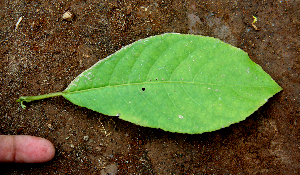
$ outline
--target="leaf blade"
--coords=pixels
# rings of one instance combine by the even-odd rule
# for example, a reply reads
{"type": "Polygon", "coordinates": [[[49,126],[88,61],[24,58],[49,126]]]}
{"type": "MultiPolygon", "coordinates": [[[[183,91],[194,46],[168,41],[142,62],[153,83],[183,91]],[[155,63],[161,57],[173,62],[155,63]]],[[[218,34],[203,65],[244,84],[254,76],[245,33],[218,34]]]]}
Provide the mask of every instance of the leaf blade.
{"type": "Polygon", "coordinates": [[[164,34],[140,40],[123,48],[119,51],[105,59],[100,61],[77,77],[64,92],[63,96],[75,104],[112,116],[119,114],[120,118],[143,126],[158,128],[168,131],[194,134],[216,130],[242,120],[249,116],[269,98],[281,90],[274,80],[262,70],[260,66],[251,61],[247,54],[241,50],[214,38],[190,35],[172,34],[164,34]]]}

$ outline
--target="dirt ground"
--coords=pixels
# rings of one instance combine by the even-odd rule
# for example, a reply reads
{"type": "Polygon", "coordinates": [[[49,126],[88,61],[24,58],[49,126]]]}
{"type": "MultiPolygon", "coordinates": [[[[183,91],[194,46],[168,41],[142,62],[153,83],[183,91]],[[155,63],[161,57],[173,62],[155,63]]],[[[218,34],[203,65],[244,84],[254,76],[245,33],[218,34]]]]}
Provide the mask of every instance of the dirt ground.
{"type": "Polygon", "coordinates": [[[124,0],[99,1],[93,0],[77,1],[0,1],[0,134],[34,135],[50,140],[56,148],[56,155],[52,161],[42,164],[0,164],[0,174],[156,174],[300,174],[300,109],[300,63],[300,1],[295,0],[275,1],[244,1],[214,0],[206,1],[184,0],[165,1],[161,0],[136,1],[124,0]],[[122,47],[142,38],[168,32],[198,34],[215,37],[246,51],[252,60],[261,66],[283,89],[246,120],[217,131],[196,135],[181,134],[165,132],[161,130],[142,127],[74,105],[62,97],[57,97],[29,103],[24,111],[15,100],[24,95],[35,95],[63,91],[75,77],[98,61],[113,53],[122,47]],[[70,12],[75,16],[63,20],[63,13],[70,12]],[[252,25],[253,16],[257,16],[257,22],[252,25]]]}

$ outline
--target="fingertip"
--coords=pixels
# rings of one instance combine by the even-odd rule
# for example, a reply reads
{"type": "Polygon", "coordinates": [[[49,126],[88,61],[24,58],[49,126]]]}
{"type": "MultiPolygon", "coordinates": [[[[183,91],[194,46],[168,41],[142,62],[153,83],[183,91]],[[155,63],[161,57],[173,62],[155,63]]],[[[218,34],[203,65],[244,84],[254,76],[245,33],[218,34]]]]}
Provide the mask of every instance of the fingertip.
{"type": "Polygon", "coordinates": [[[49,161],[54,157],[55,153],[55,149],[52,143],[49,141],[43,138],[33,136],[23,135],[18,135],[16,136],[15,137],[15,157],[14,161],[17,163],[41,163],[49,161]]]}
{"type": "Polygon", "coordinates": [[[46,162],[50,160],[54,157],[55,153],[55,149],[52,143],[49,141],[45,139],[38,137],[31,136],[25,135],[0,135],[0,162],[4,162],[27,163],[41,163],[46,162]]]}

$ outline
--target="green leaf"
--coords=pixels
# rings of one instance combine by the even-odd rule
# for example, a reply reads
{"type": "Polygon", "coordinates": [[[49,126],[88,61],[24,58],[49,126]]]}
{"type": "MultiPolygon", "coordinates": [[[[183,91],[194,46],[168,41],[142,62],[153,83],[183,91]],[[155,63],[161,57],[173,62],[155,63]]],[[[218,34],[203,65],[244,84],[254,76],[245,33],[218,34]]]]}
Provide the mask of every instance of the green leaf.
{"type": "MultiPolygon", "coordinates": [[[[251,61],[247,54],[239,49],[214,38],[202,36],[168,33],[143,39],[125,47],[108,57],[100,61],[77,77],[62,93],[50,94],[46,97],[61,95],[75,104],[111,116],[118,116],[122,119],[143,126],[162,129],[166,131],[192,134],[213,131],[243,120],[250,115],[266,102],[271,97],[282,89],[260,66],[251,61]]],[[[29,97],[21,97],[18,101],[31,101],[29,97]]]]}

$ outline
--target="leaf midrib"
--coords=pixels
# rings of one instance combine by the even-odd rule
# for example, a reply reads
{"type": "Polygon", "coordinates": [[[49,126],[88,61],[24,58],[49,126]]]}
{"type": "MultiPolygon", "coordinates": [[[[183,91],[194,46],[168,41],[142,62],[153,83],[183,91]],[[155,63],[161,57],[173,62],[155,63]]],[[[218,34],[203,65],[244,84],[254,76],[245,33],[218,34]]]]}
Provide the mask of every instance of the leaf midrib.
{"type": "Polygon", "coordinates": [[[156,84],[168,84],[166,83],[175,84],[189,84],[200,85],[217,86],[235,87],[244,87],[261,88],[274,88],[274,86],[260,86],[242,85],[234,85],[222,84],[204,83],[191,82],[181,81],[160,81],[156,82],[144,82],[140,83],[122,84],[117,85],[109,86],[111,85],[107,86],[99,87],[95,88],[91,88],[87,89],[74,91],[70,92],[66,91],[63,91],[64,94],[69,94],[88,91],[95,90],[97,90],[107,88],[113,88],[125,86],[139,85],[156,84]]]}

